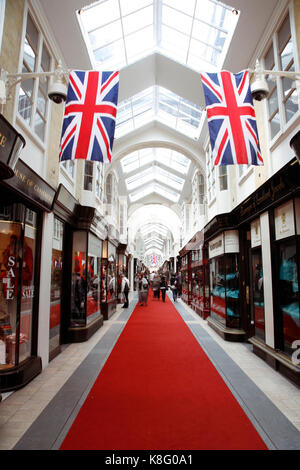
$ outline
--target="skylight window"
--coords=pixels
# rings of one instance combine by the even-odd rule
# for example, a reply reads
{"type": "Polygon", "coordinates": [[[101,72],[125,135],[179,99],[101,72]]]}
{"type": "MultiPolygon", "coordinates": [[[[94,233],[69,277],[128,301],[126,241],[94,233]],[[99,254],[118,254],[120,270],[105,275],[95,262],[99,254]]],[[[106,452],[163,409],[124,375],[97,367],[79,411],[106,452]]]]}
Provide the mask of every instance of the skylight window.
{"type": "Polygon", "coordinates": [[[180,195],[175,191],[169,188],[167,188],[155,182],[152,183],[146,186],[136,190],[129,194],[130,201],[133,202],[137,201],[146,196],[153,193],[156,193],[166,198],[171,201],[176,202],[178,202],[180,195]]]}
{"type": "Polygon", "coordinates": [[[198,106],[162,87],[156,86],[149,88],[127,100],[119,103],[118,108],[115,133],[115,139],[119,138],[131,131],[138,128],[154,119],[156,119],[172,128],[177,130],[194,139],[199,136],[199,129],[202,113],[202,109],[198,106]]]}
{"type": "Polygon", "coordinates": [[[170,169],[174,170],[179,173],[183,175],[187,174],[191,163],[189,159],[184,155],[180,153],[170,149],[164,148],[146,148],[129,154],[121,159],[121,166],[124,174],[128,174],[138,169],[155,162],[159,163],[170,169]]]}
{"type": "Polygon", "coordinates": [[[186,65],[198,71],[204,67],[206,71],[213,71],[217,68],[221,68],[239,16],[232,14],[232,8],[215,0],[101,0],[78,11],[78,16],[94,68],[107,70],[120,69],[142,57],[157,50],[186,65]]]}
{"type": "Polygon", "coordinates": [[[146,184],[151,181],[156,180],[164,184],[168,185],[177,190],[181,191],[183,187],[184,183],[184,179],[181,178],[174,174],[154,165],[146,170],[140,172],[136,174],[131,177],[126,179],[126,185],[128,190],[131,190],[146,184]]]}

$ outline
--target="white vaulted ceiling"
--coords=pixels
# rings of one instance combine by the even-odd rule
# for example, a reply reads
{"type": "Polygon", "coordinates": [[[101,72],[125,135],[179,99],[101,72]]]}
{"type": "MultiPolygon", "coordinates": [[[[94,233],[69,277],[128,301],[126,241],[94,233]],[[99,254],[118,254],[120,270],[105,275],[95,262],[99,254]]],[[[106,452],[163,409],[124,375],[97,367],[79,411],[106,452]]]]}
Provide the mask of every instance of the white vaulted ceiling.
{"type": "MultiPolygon", "coordinates": [[[[153,207],[153,203],[172,208],[179,215],[179,205],[191,197],[191,179],[196,167],[204,173],[205,165],[203,146],[207,131],[203,110],[205,106],[200,77],[200,70],[211,71],[223,68],[235,72],[254,66],[258,43],[268,25],[271,14],[278,4],[282,4],[286,0],[226,0],[221,3],[214,0],[102,0],[95,2],[91,0],[31,0],[37,7],[42,9],[54,34],[57,48],[69,69],[83,69],[120,70],[119,100],[115,140],[111,166],[119,173],[119,192],[128,197],[130,220],[148,220],[147,211],[153,215],[152,223],[161,223],[153,207]],[[188,162],[188,170],[182,173],[176,164],[179,160],[188,162]],[[145,205],[140,213],[140,203],[145,205]],[[237,10],[238,15],[233,14],[232,9],[237,10]]],[[[147,249],[153,239],[153,248],[159,249],[160,242],[156,240],[157,236],[147,236],[147,249]]],[[[179,238],[173,225],[169,223],[169,230],[175,240],[179,238]]]]}

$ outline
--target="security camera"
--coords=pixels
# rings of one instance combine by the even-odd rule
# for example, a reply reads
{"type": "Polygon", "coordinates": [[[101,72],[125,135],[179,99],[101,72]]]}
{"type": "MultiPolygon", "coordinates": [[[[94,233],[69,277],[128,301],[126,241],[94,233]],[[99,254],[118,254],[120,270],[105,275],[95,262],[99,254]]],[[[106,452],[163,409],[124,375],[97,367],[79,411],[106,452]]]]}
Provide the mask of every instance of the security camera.
{"type": "Polygon", "coordinates": [[[48,92],[48,96],[51,100],[57,104],[59,104],[63,102],[61,101],[66,101],[67,93],[67,87],[60,81],[55,81],[54,83],[50,84],[48,92]]]}
{"type": "Polygon", "coordinates": [[[268,96],[269,92],[269,88],[267,83],[265,79],[256,79],[251,85],[251,90],[252,98],[258,101],[260,101],[264,99],[268,96]]]}

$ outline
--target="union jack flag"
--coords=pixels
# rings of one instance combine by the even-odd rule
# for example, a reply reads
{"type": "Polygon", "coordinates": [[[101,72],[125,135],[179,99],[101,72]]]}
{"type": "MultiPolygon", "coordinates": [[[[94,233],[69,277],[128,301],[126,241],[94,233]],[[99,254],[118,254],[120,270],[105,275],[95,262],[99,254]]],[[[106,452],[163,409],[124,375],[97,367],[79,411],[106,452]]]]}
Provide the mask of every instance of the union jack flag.
{"type": "Polygon", "coordinates": [[[263,165],[263,161],[260,150],[254,107],[250,87],[249,76],[248,71],[244,71],[234,74],[227,71],[223,71],[216,73],[201,73],[201,77],[205,98],[208,123],[214,165],[246,164],[255,165],[263,165]]]}
{"type": "Polygon", "coordinates": [[[69,76],[69,82],[62,129],[59,159],[62,161],[73,159],[82,159],[106,162],[110,162],[111,158],[115,128],[117,108],[119,81],[119,72],[81,71],[72,71],[69,76]]]}

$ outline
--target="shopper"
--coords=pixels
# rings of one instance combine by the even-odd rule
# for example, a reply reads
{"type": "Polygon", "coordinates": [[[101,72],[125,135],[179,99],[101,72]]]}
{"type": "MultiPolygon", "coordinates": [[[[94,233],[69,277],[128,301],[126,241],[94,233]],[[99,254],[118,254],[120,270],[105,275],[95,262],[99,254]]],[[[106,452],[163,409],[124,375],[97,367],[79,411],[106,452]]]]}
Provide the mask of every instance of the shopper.
{"type": "Polygon", "coordinates": [[[148,281],[145,275],[143,273],[141,281],[141,304],[139,305],[143,305],[147,306],[148,295],[148,291],[149,285],[148,281]]]}
{"type": "Polygon", "coordinates": [[[129,295],[129,281],[125,274],[122,274],[121,277],[121,293],[124,295],[125,299],[125,300],[124,304],[122,308],[128,308],[129,304],[128,293],[129,295]]]}
{"type": "Polygon", "coordinates": [[[177,281],[175,277],[176,276],[172,276],[171,281],[171,286],[170,286],[172,291],[174,303],[176,301],[177,297],[177,281]]]}
{"type": "Polygon", "coordinates": [[[160,286],[161,293],[162,295],[162,299],[164,303],[165,301],[166,290],[168,289],[168,288],[166,280],[166,277],[164,276],[162,276],[160,286]]]}
{"type": "Polygon", "coordinates": [[[154,294],[154,298],[160,299],[160,286],[161,280],[158,274],[159,273],[156,273],[153,279],[152,284],[152,289],[154,294]]]}

